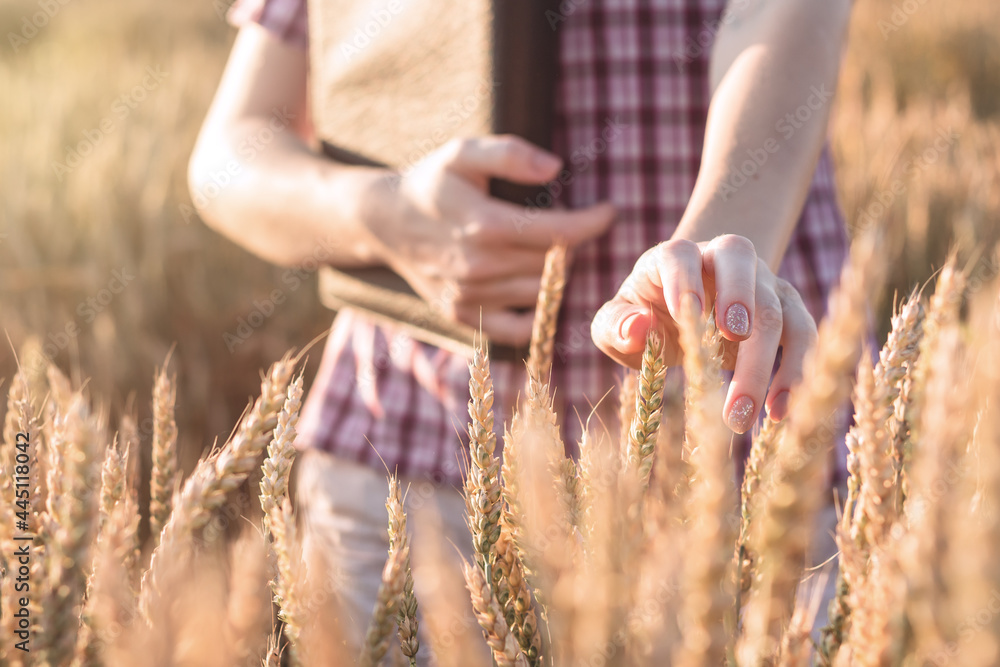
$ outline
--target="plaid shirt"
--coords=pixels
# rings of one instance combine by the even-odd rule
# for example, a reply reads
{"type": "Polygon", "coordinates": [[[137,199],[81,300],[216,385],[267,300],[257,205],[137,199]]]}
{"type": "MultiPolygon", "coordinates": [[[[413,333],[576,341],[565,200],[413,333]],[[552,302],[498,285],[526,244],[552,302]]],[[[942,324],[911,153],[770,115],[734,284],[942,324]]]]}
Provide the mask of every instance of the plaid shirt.
{"type": "MultiPolygon", "coordinates": [[[[558,197],[571,208],[609,200],[618,208],[617,222],[605,236],[577,248],[559,320],[552,379],[565,442],[572,448],[595,404],[614,405],[614,396],[604,397],[620,380],[622,370],[595,347],[588,334],[594,313],[615,292],[643,251],[670,237],[687,204],[698,172],[710,97],[708,76],[710,44],[722,17],[726,0],[662,0],[654,4],[638,0],[592,0],[573,4],[561,26],[560,64],[553,149],[566,160],[568,172],[558,197]]],[[[392,328],[375,325],[359,314],[345,309],[336,316],[316,380],[299,424],[300,445],[319,447],[339,456],[381,467],[383,462],[400,473],[459,485],[469,377],[465,358],[416,341],[392,328]]],[[[778,274],[796,286],[816,320],[823,314],[830,289],[836,283],[848,246],[844,221],[838,207],[829,152],[822,151],[809,194],[778,274]]],[[[242,0],[230,15],[236,25],[254,20],[293,45],[307,44],[306,0],[242,0]]],[[[512,405],[525,376],[521,363],[493,361],[497,430],[510,416],[503,407],[512,405]]],[[[845,451],[841,442],[834,470],[843,475],[845,451]]]]}

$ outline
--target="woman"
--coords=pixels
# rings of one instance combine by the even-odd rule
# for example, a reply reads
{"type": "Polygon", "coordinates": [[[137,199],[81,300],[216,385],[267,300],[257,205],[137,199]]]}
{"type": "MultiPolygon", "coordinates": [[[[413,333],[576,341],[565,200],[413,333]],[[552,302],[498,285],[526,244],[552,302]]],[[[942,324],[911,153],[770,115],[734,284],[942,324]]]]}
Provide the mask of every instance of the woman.
{"type": "MultiPolygon", "coordinates": [[[[824,139],[850,7],[849,0],[733,0],[682,0],[562,3],[557,20],[561,34],[555,125],[551,153],[511,136],[472,137],[446,143],[404,173],[338,164],[320,156],[310,145],[306,0],[247,0],[230,14],[241,30],[191,161],[191,188],[199,193],[217,171],[236,161],[232,185],[201,201],[200,214],[209,224],[266,259],[288,265],[301,261],[333,234],[338,241],[330,263],[343,267],[388,265],[447,316],[481,327],[494,341],[514,345],[526,343],[545,250],[556,238],[570,244],[574,258],[559,322],[552,379],[566,443],[578,441],[582,422],[618,378],[618,361],[636,367],[647,329],[655,323],[669,332],[684,293],[716,311],[720,330],[740,348],[723,415],[734,432],[747,432],[765,409],[776,420],[787,412],[787,390],[801,374],[801,361],[846,253],[846,232],[836,201],[824,139]],[[485,190],[490,176],[531,184],[557,183],[562,208],[532,213],[532,225],[519,226],[526,209],[490,198],[485,190]],[[276,108],[296,120],[293,129],[247,157],[239,145],[273,120],[276,108]],[[770,379],[780,345],[781,366],[770,379]]],[[[466,360],[344,309],[337,316],[298,430],[303,456],[298,499],[314,536],[335,557],[357,639],[372,608],[385,555],[384,466],[397,470],[411,486],[410,502],[435,502],[456,545],[468,544],[460,492],[459,439],[468,397],[466,360]]],[[[493,360],[498,429],[523,382],[523,364],[493,360]]]]}

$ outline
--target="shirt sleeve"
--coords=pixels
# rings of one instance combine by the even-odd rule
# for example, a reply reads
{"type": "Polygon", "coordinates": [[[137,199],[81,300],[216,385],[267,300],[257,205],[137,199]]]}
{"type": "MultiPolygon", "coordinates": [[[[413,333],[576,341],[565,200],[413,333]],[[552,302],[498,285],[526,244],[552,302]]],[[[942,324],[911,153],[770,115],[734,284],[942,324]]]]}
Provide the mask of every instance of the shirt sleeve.
{"type": "Polygon", "coordinates": [[[257,23],[288,44],[304,49],[308,48],[307,0],[237,0],[232,6],[227,15],[228,22],[237,27],[241,27],[250,23],[257,23]]]}

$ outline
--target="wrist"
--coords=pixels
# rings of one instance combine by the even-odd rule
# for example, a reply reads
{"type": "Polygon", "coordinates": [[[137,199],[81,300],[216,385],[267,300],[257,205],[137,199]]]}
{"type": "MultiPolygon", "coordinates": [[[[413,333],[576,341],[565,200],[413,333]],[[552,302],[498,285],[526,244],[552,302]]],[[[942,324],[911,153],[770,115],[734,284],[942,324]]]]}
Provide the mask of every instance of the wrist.
{"type": "Polygon", "coordinates": [[[742,236],[750,240],[759,259],[763,261],[775,271],[783,256],[788,241],[779,231],[778,226],[765,219],[743,211],[731,210],[721,210],[721,206],[708,206],[695,210],[689,205],[671,238],[688,240],[698,243],[707,242],[724,235],[731,234],[742,236]]]}
{"type": "Polygon", "coordinates": [[[342,171],[351,172],[349,176],[340,180],[338,187],[330,189],[345,208],[344,216],[356,228],[357,254],[371,265],[391,265],[391,249],[388,242],[396,232],[394,227],[399,219],[397,199],[398,195],[398,173],[388,168],[350,167],[342,171]]]}

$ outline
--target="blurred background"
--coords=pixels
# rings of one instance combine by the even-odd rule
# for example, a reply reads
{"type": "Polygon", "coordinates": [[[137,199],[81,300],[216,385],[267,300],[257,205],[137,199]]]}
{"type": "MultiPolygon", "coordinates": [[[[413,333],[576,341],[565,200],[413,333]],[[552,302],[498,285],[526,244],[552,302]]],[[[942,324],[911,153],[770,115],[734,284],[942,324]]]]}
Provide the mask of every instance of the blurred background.
{"type": "MultiPolygon", "coordinates": [[[[147,466],[152,373],[174,345],[172,366],[178,373],[178,419],[183,468],[189,471],[203,448],[228,435],[251,395],[258,393],[260,372],[292,345],[300,346],[327,329],[332,315],[318,303],[312,266],[295,273],[262,262],[205,227],[194,214],[185,181],[186,162],[236,32],[226,24],[224,0],[48,0],[2,0],[0,14],[0,325],[10,340],[0,342],[0,378],[15,372],[14,349],[26,359],[49,357],[78,381],[89,379],[92,395],[103,401],[114,425],[121,411],[135,409],[142,425],[143,457],[147,466]],[[267,303],[276,289],[285,300],[271,309],[267,303]]],[[[954,237],[968,241],[993,239],[1000,228],[1000,4],[993,0],[858,0],[831,129],[842,204],[852,227],[885,223],[905,252],[892,268],[892,288],[904,291],[928,277],[944,258],[954,237]]],[[[996,272],[990,257],[968,254],[974,271],[996,272]]],[[[891,300],[881,306],[880,321],[886,323],[891,300]]]]}

